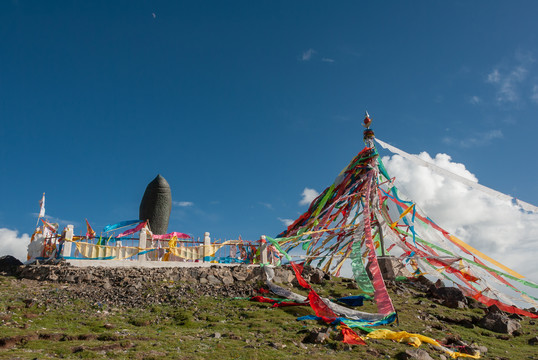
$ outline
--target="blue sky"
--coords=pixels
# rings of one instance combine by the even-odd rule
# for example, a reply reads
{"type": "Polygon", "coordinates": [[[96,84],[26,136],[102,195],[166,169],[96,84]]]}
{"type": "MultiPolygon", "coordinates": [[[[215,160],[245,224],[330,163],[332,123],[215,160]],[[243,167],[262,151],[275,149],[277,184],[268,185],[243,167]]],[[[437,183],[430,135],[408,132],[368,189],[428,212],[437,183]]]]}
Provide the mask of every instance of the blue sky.
{"type": "Polygon", "coordinates": [[[322,191],[363,146],[361,121],[366,108],[372,116],[377,137],[411,153],[448,154],[455,163],[463,164],[484,185],[537,205],[538,201],[536,146],[538,103],[538,3],[533,1],[392,1],[376,2],[264,1],[260,2],[176,1],[61,1],[51,2],[15,0],[0,2],[0,227],[20,234],[33,232],[42,192],[46,192],[46,214],[62,224],[75,223],[75,232],[82,231],[85,217],[98,230],[109,223],[136,218],[145,186],[160,172],[171,185],[174,203],[169,229],[200,236],[207,230],[216,238],[244,237],[255,241],[261,234],[276,235],[285,227],[281,219],[294,219],[308,207],[300,204],[305,188],[322,191]]]}

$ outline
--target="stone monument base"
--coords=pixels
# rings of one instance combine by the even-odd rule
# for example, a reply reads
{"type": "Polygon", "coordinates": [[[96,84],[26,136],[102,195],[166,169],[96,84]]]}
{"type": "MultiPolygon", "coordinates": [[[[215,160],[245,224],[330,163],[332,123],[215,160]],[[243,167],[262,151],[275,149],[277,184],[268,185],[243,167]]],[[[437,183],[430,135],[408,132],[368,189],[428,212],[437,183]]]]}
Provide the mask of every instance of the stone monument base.
{"type": "Polygon", "coordinates": [[[379,266],[381,272],[384,280],[394,280],[400,276],[410,277],[412,275],[407,269],[403,263],[397,258],[393,256],[380,256],[377,258],[379,266]]]}

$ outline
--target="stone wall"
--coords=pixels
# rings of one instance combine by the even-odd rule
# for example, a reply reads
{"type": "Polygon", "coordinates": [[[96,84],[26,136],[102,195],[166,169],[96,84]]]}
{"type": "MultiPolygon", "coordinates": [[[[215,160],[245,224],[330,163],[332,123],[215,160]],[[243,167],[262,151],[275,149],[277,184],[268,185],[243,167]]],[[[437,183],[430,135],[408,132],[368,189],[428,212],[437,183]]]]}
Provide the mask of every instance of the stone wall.
{"type": "MultiPolygon", "coordinates": [[[[255,290],[260,288],[265,282],[265,275],[261,267],[251,265],[196,267],[149,268],[145,267],[77,267],[61,262],[57,264],[24,265],[19,267],[14,275],[20,278],[35,281],[44,281],[65,284],[61,302],[84,298],[96,303],[107,303],[112,305],[133,306],[166,303],[172,304],[202,296],[225,297],[242,297],[256,295],[255,290]]],[[[276,267],[275,272],[274,282],[290,286],[298,286],[293,270],[288,267],[276,267]]],[[[329,277],[320,270],[306,267],[303,275],[306,280],[315,283],[320,283],[329,277]]]]}
{"type": "MultiPolygon", "coordinates": [[[[63,262],[56,264],[25,265],[18,268],[17,276],[34,280],[55,282],[99,285],[106,288],[115,287],[126,287],[133,286],[137,289],[143,285],[168,283],[179,284],[190,284],[194,283],[218,286],[233,285],[239,283],[252,283],[265,282],[265,276],[261,267],[253,265],[245,265],[227,266],[213,265],[209,267],[181,267],[159,268],[135,267],[80,267],[70,266],[63,262]]],[[[297,285],[294,272],[289,266],[273,268],[275,272],[274,283],[297,285]]],[[[306,266],[303,275],[306,280],[315,283],[321,283],[324,278],[330,278],[328,275],[317,269],[306,266]]]]}
{"type": "MultiPolygon", "coordinates": [[[[160,283],[164,282],[179,283],[186,283],[197,282],[201,284],[208,284],[217,286],[234,284],[236,282],[253,282],[259,280],[263,280],[261,268],[257,266],[246,266],[242,265],[221,267],[217,265],[209,267],[198,267],[180,268],[176,267],[166,268],[124,267],[113,268],[107,267],[75,267],[61,264],[55,265],[32,265],[20,266],[17,272],[19,277],[35,280],[70,283],[91,283],[96,285],[125,287],[126,285],[142,283],[160,283]]],[[[289,283],[292,279],[292,270],[280,268],[276,270],[281,283],[289,283]]]]}

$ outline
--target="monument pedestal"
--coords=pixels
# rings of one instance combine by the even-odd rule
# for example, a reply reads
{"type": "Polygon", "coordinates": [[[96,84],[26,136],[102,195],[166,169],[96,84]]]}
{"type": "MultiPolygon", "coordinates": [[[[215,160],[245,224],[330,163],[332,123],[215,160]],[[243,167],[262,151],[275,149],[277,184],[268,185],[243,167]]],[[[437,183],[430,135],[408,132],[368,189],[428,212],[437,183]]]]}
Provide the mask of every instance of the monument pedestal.
{"type": "Polygon", "coordinates": [[[397,258],[393,256],[380,256],[377,258],[379,266],[381,272],[384,280],[394,280],[400,276],[410,277],[412,275],[407,269],[403,263],[397,258]]]}

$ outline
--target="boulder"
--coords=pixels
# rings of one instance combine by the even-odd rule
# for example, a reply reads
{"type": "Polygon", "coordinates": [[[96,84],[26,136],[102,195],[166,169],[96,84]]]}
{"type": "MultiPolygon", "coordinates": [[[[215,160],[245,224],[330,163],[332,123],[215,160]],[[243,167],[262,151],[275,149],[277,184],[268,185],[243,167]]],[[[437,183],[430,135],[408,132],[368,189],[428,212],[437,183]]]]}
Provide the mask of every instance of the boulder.
{"type": "Polygon", "coordinates": [[[425,277],[421,275],[420,276],[416,278],[412,278],[411,282],[414,286],[416,288],[419,290],[426,292],[433,287],[435,287],[434,283],[425,277]]]}
{"type": "Polygon", "coordinates": [[[314,269],[311,275],[310,276],[310,283],[315,284],[323,284],[325,279],[325,274],[322,270],[318,269],[314,269]]]}
{"type": "Polygon", "coordinates": [[[398,354],[397,358],[401,360],[407,360],[411,359],[420,360],[433,360],[433,359],[425,350],[419,349],[409,349],[404,352],[398,354]]]}
{"type": "Polygon", "coordinates": [[[284,284],[291,283],[295,278],[295,276],[293,272],[288,269],[280,267],[276,268],[274,268],[274,271],[275,275],[272,282],[284,284]]]}
{"type": "Polygon", "coordinates": [[[488,308],[488,312],[483,318],[478,321],[477,325],[481,327],[498,333],[505,334],[513,335],[517,331],[521,330],[521,324],[516,320],[512,319],[505,313],[501,311],[494,305],[488,308]]]}
{"type": "Polygon", "coordinates": [[[236,269],[233,273],[233,278],[237,281],[243,282],[247,280],[248,274],[244,269],[238,268],[240,269],[236,269]]]}
{"type": "Polygon", "coordinates": [[[486,346],[482,346],[475,344],[471,345],[471,347],[473,350],[478,351],[480,355],[484,355],[488,352],[488,348],[486,346]]]}
{"type": "Polygon", "coordinates": [[[216,276],[215,276],[211,274],[207,276],[207,280],[209,284],[214,285],[222,285],[221,279],[220,281],[216,276]]]}
{"type": "Polygon", "coordinates": [[[434,298],[439,299],[441,304],[448,307],[453,308],[467,308],[467,299],[464,295],[462,291],[457,288],[451,287],[446,287],[442,286],[438,288],[434,285],[430,287],[429,292],[434,298]]]}
{"type": "Polygon", "coordinates": [[[312,329],[306,336],[303,340],[302,342],[305,343],[318,344],[326,342],[329,338],[329,334],[326,332],[320,330],[312,329]]]}
{"type": "Polygon", "coordinates": [[[0,273],[4,273],[7,275],[16,275],[17,273],[18,267],[24,264],[16,258],[10,255],[7,255],[5,256],[0,257],[0,273]]]}

